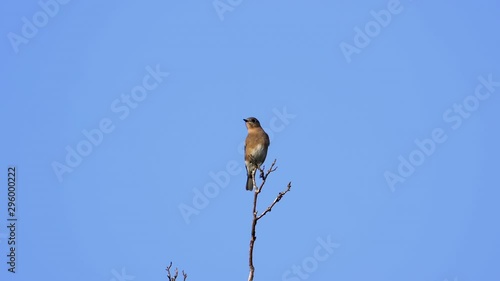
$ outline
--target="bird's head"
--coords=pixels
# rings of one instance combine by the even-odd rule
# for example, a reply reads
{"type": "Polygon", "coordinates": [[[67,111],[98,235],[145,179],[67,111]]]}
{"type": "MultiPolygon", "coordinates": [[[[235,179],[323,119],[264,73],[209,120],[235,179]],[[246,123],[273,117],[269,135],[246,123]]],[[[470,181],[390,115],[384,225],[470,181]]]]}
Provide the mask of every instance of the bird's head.
{"type": "Polygon", "coordinates": [[[246,121],[245,122],[247,128],[250,129],[252,128],[256,128],[260,127],[260,123],[257,118],[253,117],[250,117],[242,120],[246,121]]]}

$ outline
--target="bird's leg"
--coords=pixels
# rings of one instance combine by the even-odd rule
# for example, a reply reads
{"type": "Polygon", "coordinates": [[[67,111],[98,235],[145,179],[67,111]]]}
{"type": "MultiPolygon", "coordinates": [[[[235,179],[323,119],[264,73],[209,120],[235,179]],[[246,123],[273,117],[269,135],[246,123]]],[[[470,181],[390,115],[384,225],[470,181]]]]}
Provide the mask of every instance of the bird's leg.
{"type": "Polygon", "coordinates": [[[256,192],[258,191],[257,188],[258,190],[255,177],[256,171],[258,169],[254,169],[252,173],[252,175],[253,187],[256,192]]]}

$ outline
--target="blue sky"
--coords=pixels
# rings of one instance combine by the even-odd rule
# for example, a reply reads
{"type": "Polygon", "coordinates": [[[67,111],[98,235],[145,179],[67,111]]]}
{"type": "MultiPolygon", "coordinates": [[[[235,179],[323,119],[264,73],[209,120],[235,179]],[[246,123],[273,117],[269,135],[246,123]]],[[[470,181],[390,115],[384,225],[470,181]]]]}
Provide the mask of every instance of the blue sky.
{"type": "Polygon", "coordinates": [[[464,2],[400,1],[287,1],[259,2],[243,0],[108,2],[45,0],[1,3],[0,16],[3,97],[0,110],[2,126],[1,177],[0,280],[86,280],[117,281],[166,280],[165,266],[171,261],[189,274],[188,280],[247,280],[252,194],[244,190],[245,176],[241,147],[247,133],[242,118],[256,116],[272,139],[266,165],[277,159],[278,170],[270,176],[259,203],[261,212],[291,180],[293,190],[258,224],[255,251],[256,280],[373,280],[388,281],[499,280],[500,240],[498,190],[500,78],[499,4],[495,1],[464,2]],[[7,170],[11,165],[17,168],[16,274],[7,271],[7,170]]]}

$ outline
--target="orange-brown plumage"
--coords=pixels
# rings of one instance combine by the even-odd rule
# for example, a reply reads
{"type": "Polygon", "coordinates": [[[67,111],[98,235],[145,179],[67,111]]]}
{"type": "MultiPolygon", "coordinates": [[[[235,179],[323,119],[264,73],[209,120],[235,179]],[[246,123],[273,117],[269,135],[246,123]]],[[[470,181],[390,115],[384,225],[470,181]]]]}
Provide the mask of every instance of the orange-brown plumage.
{"type": "Polygon", "coordinates": [[[250,117],[246,119],[242,119],[245,121],[248,133],[245,143],[245,162],[247,173],[247,178],[246,189],[251,191],[253,188],[253,182],[252,177],[255,173],[258,167],[262,165],[266,159],[268,147],[270,144],[269,136],[267,134],[262,128],[259,121],[255,117],[250,117]]]}

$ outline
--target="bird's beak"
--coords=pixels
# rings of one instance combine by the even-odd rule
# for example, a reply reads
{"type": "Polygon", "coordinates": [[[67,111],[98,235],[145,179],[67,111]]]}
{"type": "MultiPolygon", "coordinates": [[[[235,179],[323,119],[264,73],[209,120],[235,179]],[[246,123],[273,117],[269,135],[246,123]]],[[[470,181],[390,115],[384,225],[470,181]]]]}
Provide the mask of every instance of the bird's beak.
{"type": "Polygon", "coordinates": [[[248,122],[248,120],[247,119],[243,119],[243,121],[248,122]]]}

